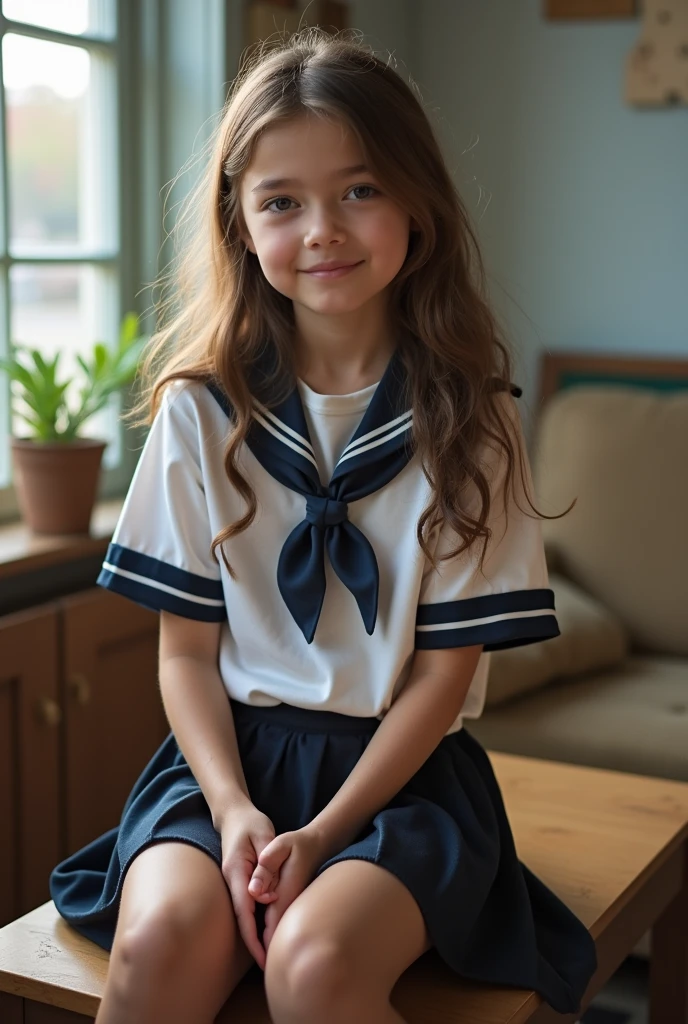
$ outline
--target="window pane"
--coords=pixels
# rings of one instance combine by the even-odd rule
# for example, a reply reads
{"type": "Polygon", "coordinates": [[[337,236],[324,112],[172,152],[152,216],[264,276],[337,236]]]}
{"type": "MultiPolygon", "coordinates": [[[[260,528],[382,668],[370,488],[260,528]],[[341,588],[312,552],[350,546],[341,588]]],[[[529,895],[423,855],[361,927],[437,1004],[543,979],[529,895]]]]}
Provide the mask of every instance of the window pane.
{"type": "Polygon", "coordinates": [[[93,56],[80,46],[57,44],[8,33],[3,39],[3,70],[6,93],[10,244],[13,255],[38,254],[59,255],[60,247],[77,245],[87,250],[110,250],[115,246],[116,220],[115,184],[116,160],[112,158],[116,145],[114,70],[107,58],[93,56]]]}
{"type": "MultiPolygon", "coordinates": [[[[71,380],[66,395],[68,407],[74,412],[79,404],[79,393],[87,380],[75,357],[80,353],[89,363],[95,341],[105,341],[111,348],[116,338],[116,288],[113,274],[95,266],[65,264],[52,267],[16,265],[10,269],[10,326],[12,342],[37,348],[45,358],[52,358],[60,351],[56,381],[71,380]]],[[[117,464],[120,458],[120,444],[117,415],[121,407],[120,396],[112,396],[109,404],[86,421],[80,432],[83,436],[104,438],[112,442],[105,451],[104,464],[108,469],[117,464]]],[[[15,436],[30,436],[30,426],[16,413],[20,402],[15,397],[13,401],[12,432],[15,436]]]]}
{"type": "Polygon", "coordinates": [[[114,34],[114,6],[110,0],[2,0],[2,12],[8,19],[52,29],[71,34],[110,35],[114,34]]]}

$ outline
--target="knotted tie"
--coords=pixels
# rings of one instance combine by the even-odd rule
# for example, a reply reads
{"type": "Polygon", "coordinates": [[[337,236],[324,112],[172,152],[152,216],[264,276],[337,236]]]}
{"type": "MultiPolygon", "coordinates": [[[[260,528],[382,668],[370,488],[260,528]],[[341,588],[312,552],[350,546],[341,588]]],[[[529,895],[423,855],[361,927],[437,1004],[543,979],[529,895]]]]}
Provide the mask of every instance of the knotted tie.
{"type": "MultiPolygon", "coordinates": [[[[368,635],[374,631],[378,608],[379,574],[376,556],[367,538],[348,518],[349,504],[381,488],[402,470],[411,457],[410,436],[411,412],[403,410],[403,366],[400,356],[395,352],[349,445],[345,449],[326,488],[321,483],[297,387],[282,404],[269,410],[257,401],[246,442],[255,457],[276,480],[305,497],[305,517],[286,538],[278,560],[277,581],[281,596],[309,645],[313,639],[324,600],[326,585],[324,555],[326,550],[334,571],[356,600],[368,635]]],[[[216,382],[206,385],[230,417],[229,399],[216,382]]]]}
{"type": "MultiPolygon", "coordinates": [[[[368,635],[374,631],[378,610],[379,572],[374,550],[362,532],[348,519],[348,505],[380,489],[402,471],[412,456],[411,436],[412,416],[406,392],[406,374],[399,350],[395,351],[352,440],[344,449],[327,488],[321,484],[298,387],[277,407],[269,409],[256,400],[246,443],[261,465],[279,482],[305,497],[305,518],[286,536],[277,565],[277,584],[283,599],[309,645],[313,640],[325,596],[326,580],[324,556],[326,550],[334,572],[355,598],[368,635]]],[[[230,418],[234,416],[227,395],[217,382],[211,381],[206,385],[230,418]]],[[[267,365],[257,365],[254,394],[259,393],[259,380],[267,378],[267,365]]],[[[495,380],[495,391],[511,386],[507,382],[495,380]]]]}

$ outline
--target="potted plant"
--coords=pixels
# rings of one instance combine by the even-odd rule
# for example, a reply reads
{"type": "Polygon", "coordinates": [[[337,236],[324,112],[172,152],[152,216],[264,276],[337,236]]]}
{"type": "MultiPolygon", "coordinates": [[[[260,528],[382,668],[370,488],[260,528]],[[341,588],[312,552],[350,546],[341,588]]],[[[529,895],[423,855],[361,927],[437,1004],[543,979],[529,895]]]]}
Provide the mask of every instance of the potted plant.
{"type": "Polygon", "coordinates": [[[0,359],[0,366],[19,386],[15,393],[27,407],[27,411],[15,410],[31,429],[30,437],[12,437],[11,442],[16,490],[22,517],[35,534],[61,534],[88,533],[106,441],[79,436],[79,432],[85,422],[105,405],[110,395],[134,380],[142,348],[147,339],[139,334],[139,322],[136,313],[128,312],[122,321],[118,345],[113,351],[100,341],[94,344],[90,357],[75,356],[85,378],[76,410],[69,409],[65,393],[72,380],[58,382],[56,378],[60,352],[50,362],[37,350],[25,345],[12,345],[10,359],[0,359]]]}

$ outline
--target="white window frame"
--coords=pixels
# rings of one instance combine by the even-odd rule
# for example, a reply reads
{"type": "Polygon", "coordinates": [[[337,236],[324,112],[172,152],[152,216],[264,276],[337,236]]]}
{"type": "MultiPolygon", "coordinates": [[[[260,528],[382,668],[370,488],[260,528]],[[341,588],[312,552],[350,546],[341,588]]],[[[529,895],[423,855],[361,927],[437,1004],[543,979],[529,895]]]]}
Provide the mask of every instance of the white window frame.
{"type": "MultiPolygon", "coordinates": [[[[133,43],[137,35],[129,0],[113,0],[114,35],[105,39],[92,34],[74,34],[7,19],[0,8],[0,219],[0,338],[0,353],[8,354],[10,332],[10,270],[15,265],[63,266],[67,264],[98,266],[111,271],[114,281],[110,296],[111,342],[116,341],[116,332],[125,311],[137,308],[135,297],[138,263],[135,252],[133,191],[131,186],[135,180],[136,144],[135,104],[132,97],[133,43]],[[114,90],[103,94],[110,123],[103,135],[103,151],[94,155],[105,172],[114,176],[110,193],[116,195],[116,211],[107,233],[113,242],[108,248],[88,250],[64,247],[52,254],[10,253],[5,94],[2,72],[2,40],[7,33],[82,48],[91,53],[106,53],[114,66],[114,90]]],[[[117,422],[126,396],[112,395],[108,411],[116,442],[118,461],[112,468],[102,465],[97,498],[102,499],[123,493],[139,453],[125,441],[125,428],[117,422]]],[[[19,520],[20,512],[12,479],[10,440],[10,385],[5,373],[0,375],[0,481],[10,479],[9,486],[0,486],[0,523],[19,520]]]]}

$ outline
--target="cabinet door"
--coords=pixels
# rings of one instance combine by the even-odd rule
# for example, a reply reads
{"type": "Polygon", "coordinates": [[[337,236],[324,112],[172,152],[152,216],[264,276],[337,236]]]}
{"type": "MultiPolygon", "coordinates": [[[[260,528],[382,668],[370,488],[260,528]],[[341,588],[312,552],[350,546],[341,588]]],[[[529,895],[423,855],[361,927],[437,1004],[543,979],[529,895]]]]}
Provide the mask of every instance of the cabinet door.
{"type": "Polygon", "coordinates": [[[61,711],[58,701],[58,624],[57,603],[0,617],[0,926],[49,900],[48,876],[60,858],[59,811],[59,730],[61,711]]]}
{"type": "Polygon", "coordinates": [[[103,588],[98,587],[61,599],[63,635],[65,731],[66,842],[68,855],[118,824],[127,795],[148,761],[169,731],[158,686],[158,651],[159,615],[103,588]]]}

